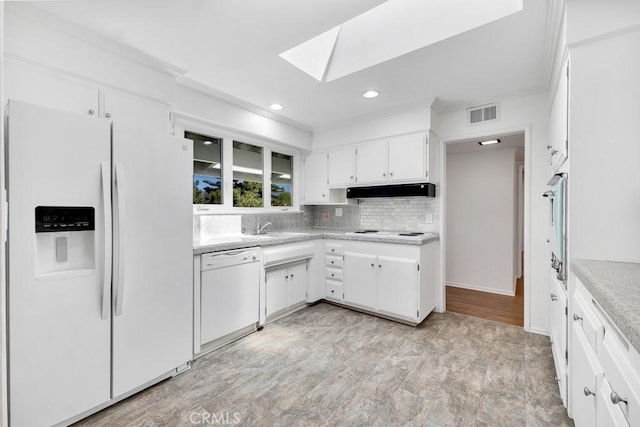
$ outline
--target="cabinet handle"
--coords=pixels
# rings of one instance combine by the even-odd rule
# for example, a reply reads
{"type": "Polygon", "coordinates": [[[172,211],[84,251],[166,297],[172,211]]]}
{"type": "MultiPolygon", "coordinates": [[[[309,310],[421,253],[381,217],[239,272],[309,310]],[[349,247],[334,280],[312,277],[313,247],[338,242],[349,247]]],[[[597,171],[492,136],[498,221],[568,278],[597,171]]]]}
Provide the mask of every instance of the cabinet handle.
{"type": "Polygon", "coordinates": [[[286,277],[285,275],[285,280],[289,279],[289,278],[288,274],[286,277]]]}
{"type": "Polygon", "coordinates": [[[334,277],[336,275],[333,273],[332,272],[331,277],[334,277]]]}
{"type": "Polygon", "coordinates": [[[375,266],[372,262],[371,267],[375,267],[375,266]]]}
{"type": "Polygon", "coordinates": [[[627,398],[622,398],[614,391],[613,390],[610,394],[610,398],[612,403],[614,404],[618,404],[622,402],[626,404],[628,404],[628,402],[627,398]]]}
{"type": "Polygon", "coordinates": [[[95,110],[93,109],[89,109],[88,112],[89,115],[95,115],[95,110]]]}
{"type": "Polygon", "coordinates": [[[335,261],[331,261],[331,264],[335,264],[335,261]]]}
{"type": "Polygon", "coordinates": [[[573,320],[576,321],[580,321],[584,319],[577,314],[574,314],[573,316],[573,320]]]}
{"type": "Polygon", "coordinates": [[[382,264],[381,266],[379,263],[378,268],[382,268],[382,264]]]}
{"type": "Polygon", "coordinates": [[[110,113],[106,113],[105,116],[107,118],[111,118],[111,114],[110,113]]]}
{"type": "Polygon", "coordinates": [[[293,279],[294,277],[293,273],[292,275],[291,273],[290,278],[293,279]]]}
{"type": "Polygon", "coordinates": [[[382,173],[382,176],[385,177],[386,177],[386,173],[382,173]]]}
{"type": "Polygon", "coordinates": [[[591,391],[588,387],[584,387],[583,391],[585,396],[589,396],[591,395],[595,396],[595,392],[591,391]]]}
{"type": "Polygon", "coordinates": [[[552,156],[556,155],[558,152],[558,150],[552,150],[551,153],[552,156]]]}
{"type": "Polygon", "coordinates": [[[352,176],[350,176],[350,180],[353,180],[354,177],[352,176]]]}
{"type": "Polygon", "coordinates": [[[392,172],[389,173],[390,177],[393,177],[394,173],[392,172]]]}
{"type": "Polygon", "coordinates": [[[553,293],[551,293],[551,301],[557,301],[557,296],[553,293]]]}
{"type": "Polygon", "coordinates": [[[548,150],[552,148],[554,148],[550,145],[547,145],[546,147],[548,150]]]}
{"type": "Polygon", "coordinates": [[[335,294],[335,290],[331,290],[332,295],[334,292],[335,294]]]}
{"type": "Polygon", "coordinates": [[[324,194],[322,194],[323,199],[326,195],[324,194]]]}

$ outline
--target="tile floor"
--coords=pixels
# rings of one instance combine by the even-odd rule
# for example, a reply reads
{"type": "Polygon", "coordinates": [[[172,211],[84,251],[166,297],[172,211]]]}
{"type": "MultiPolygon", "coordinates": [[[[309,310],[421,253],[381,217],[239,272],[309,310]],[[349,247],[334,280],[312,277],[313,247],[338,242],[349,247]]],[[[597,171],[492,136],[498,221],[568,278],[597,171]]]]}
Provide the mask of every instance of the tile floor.
{"type": "Polygon", "coordinates": [[[416,328],[321,303],[267,325],[263,330],[196,360],[190,371],[148,389],[79,423],[88,426],[182,426],[228,424],[262,426],[573,426],[561,403],[554,377],[554,370],[548,337],[525,333],[522,328],[452,313],[434,314],[416,328]]]}

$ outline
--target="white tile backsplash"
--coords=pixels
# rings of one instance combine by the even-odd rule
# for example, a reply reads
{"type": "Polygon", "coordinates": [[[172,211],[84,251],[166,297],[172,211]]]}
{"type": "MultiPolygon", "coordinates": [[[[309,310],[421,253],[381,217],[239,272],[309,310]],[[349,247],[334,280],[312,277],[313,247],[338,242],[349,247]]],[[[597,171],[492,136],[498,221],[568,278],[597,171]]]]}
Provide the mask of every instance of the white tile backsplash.
{"type": "Polygon", "coordinates": [[[200,228],[199,232],[200,236],[223,235],[240,234],[241,230],[241,223],[242,215],[200,215],[200,228]]]}
{"type": "Polygon", "coordinates": [[[439,233],[439,198],[410,197],[408,198],[388,198],[366,199],[360,201],[360,226],[364,229],[413,231],[430,232],[439,233]],[[427,223],[427,214],[431,215],[432,223],[427,223]]]}

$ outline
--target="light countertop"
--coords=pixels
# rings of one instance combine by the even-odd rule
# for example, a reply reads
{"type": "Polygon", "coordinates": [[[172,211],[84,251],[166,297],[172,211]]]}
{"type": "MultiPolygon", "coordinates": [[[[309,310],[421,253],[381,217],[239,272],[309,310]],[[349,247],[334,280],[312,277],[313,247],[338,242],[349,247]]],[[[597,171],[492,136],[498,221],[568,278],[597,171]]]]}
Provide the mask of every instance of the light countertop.
{"type": "Polygon", "coordinates": [[[251,247],[261,247],[317,239],[330,239],[387,243],[419,246],[439,240],[439,235],[434,233],[428,233],[418,236],[405,236],[370,234],[352,234],[353,230],[306,229],[298,230],[275,231],[260,235],[221,236],[194,238],[193,255],[226,250],[232,250],[251,247]]]}
{"type": "Polygon", "coordinates": [[[636,350],[640,351],[640,263],[630,263],[577,259],[571,261],[571,268],[593,297],[636,350]]]}

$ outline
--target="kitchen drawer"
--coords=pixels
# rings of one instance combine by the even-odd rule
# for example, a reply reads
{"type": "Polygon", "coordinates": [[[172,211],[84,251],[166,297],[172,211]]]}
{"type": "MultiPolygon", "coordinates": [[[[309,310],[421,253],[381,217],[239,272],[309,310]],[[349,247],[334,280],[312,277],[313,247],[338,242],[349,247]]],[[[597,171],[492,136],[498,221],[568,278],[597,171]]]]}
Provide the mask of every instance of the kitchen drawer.
{"type": "Polygon", "coordinates": [[[343,288],[342,283],[332,280],[326,280],[326,297],[341,300],[343,299],[343,288]]]}
{"type": "Polygon", "coordinates": [[[326,278],[341,281],[343,280],[343,271],[342,269],[330,268],[326,268],[326,278]]]}
{"type": "Polygon", "coordinates": [[[611,400],[611,394],[612,390],[605,376],[599,389],[597,398],[596,423],[597,426],[608,427],[627,427],[631,424],[627,422],[620,404],[614,404],[611,400]]]}
{"type": "Polygon", "coordinates": [[[599,357],[605,373],[605,379],[609,384],[612,390],[621,398],[627,401],[627,403],[621,402],[617,404],[621,409],[630,425],[635,426],[640,424],[640,372],[636,371],[629,361],[626,355],[628,351],[624,344],[618,337],[612,327],[607,327],[599,357]]]}
{"type": "Polygon", "coordinates": [[[581,290],[577,290],[574,294],[574,299],[575,305],[572,307],[573,313],[569,321],[579,324],[583,330],[586,337],[593,351],[597,353],[599,344],[602,341],[604,333],[604,326],[591,307],[591,298],[589,295],[585,295],[581,290]]]}
{"type": "Polygon", "coordinates": [[[326,263],[327,267],[339,268],[343,268],[343,264],[344,264],[342,256],[327,255],[326,258],[326,263]]]}
{"type": "Polygon", "coordinates": [[[326,252],[327,254],[336,255],[343,255],[344,251],[343,250],[343,245],[338,243],[326,243],[326,252]]]}

